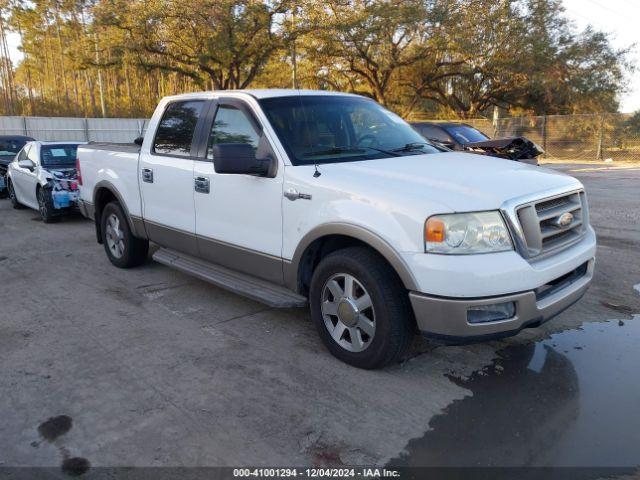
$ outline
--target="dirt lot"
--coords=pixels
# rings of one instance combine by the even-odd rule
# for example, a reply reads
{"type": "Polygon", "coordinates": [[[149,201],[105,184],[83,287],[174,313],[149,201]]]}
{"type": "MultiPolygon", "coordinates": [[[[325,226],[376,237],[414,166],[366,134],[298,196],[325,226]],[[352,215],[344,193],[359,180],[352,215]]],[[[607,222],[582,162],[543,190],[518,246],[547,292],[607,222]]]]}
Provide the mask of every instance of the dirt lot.
{"type": "Polygon", "coordinates": [[[640,167],[615,170],[556,164],[553,168],[566,170],[582,179],[589,195],[592,221],[600,237],[594,285],[581,302],[547,324],[504,341],[464,346],[442,346],[418,340],[408,361],[381,371],[361,371],[338,362],[323,349],[305,310],[272,310],[152,262],[129,272],[112,267],[95,239],[91,224],[76,216],[50,226],[39,221],[36,211],[11,209],[9,201],[0,200],[0,357],[0,465],[93,468],[100,466],[194,466],[387,464],[418,465],[568,465],[631,466],[640,464],[640,384],[637,371],[640,355],[640,167]]]}

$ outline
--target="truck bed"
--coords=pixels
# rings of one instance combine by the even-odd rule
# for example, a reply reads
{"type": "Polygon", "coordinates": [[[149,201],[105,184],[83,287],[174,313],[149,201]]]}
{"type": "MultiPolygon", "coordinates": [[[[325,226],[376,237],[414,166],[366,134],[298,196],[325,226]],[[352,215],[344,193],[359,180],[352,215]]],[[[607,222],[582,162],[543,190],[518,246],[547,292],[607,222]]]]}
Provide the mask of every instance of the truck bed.
{"type": "Polygon", "coordinates": [[[121,200],[129,210],[130,216],[142,217],[141,197],[138,183],[139,179],[138,169],[140,146],[133,143],[109,143],[97,142],[81,145],[78,149],[78,156],[82,178],[82,184],[80,188],[80,197],[83,202],[93,204],[95,201],[94,196],[97,187],[111,188],[122,196],[121,200]]]}

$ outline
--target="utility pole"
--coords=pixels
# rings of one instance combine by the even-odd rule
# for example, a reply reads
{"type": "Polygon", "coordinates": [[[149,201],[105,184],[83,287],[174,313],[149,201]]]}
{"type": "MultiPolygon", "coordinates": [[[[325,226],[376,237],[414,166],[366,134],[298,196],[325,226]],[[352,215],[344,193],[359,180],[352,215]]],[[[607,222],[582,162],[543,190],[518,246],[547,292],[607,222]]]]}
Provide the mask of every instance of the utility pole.
{"type": "Polygon", "coordinates": [[[292,89],[299,89],[297,74],[297,61],[296,40],[296,36],[295,32],[296,26],[295,22],[297,6],[294,5],[292,9],[291,16],[291,24],[293,35],[291,46],[292,70],[292,89]]]}
{"type": "Polygon", "coordinates": [[[604,113],[601,113],[599,119],[599,125],[598,140],[596,154],[596,160],[603,160],[603,151],[604,129],[604,113]]]}

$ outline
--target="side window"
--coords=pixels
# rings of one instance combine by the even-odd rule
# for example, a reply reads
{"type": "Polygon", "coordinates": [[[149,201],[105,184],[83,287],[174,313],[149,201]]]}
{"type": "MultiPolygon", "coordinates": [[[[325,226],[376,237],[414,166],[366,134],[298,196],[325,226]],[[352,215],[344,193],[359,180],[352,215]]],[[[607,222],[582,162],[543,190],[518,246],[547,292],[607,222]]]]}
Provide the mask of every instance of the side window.
{"type": "Polygon", "coordinates": [[[157,129],[153,149],[155,153],[188,157],[191,151],[191,146],[196,126],[205,102],[201,100],[171,103],[166,109],[157,129]]]}
{"type": "Polygon", "coordinates": [[[208,141],[207,154],[207,159],[213,159],[212,146],[214,145],[228,143],[242,143],[249,144],[256,150],[260,140],[260,136],[255,130],[251,121],[243,111],[231,105],[220,105],[217,111],[211,130],[208,141]]]}

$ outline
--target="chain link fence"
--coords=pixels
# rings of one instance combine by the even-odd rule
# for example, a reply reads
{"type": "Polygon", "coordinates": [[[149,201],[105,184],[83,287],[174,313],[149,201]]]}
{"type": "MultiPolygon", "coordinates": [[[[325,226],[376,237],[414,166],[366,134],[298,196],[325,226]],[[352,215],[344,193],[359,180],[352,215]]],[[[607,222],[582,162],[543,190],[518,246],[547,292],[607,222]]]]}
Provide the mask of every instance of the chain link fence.
{"type": "MultiPolygon", "coordinates": [[[[545,153],[544,158],[566,160],[603,160],[607,159],[640,161],[640,114],[581,114],[578,115],[530,116],[503,118],[493,121],[486,118],[462,120],[453,120],[471,125],[492,138],[519,136],[524,136],[541,146],[545,153]]],[[[412,117],[410,121],[431,121],[423,116],[412,117]]]]}

